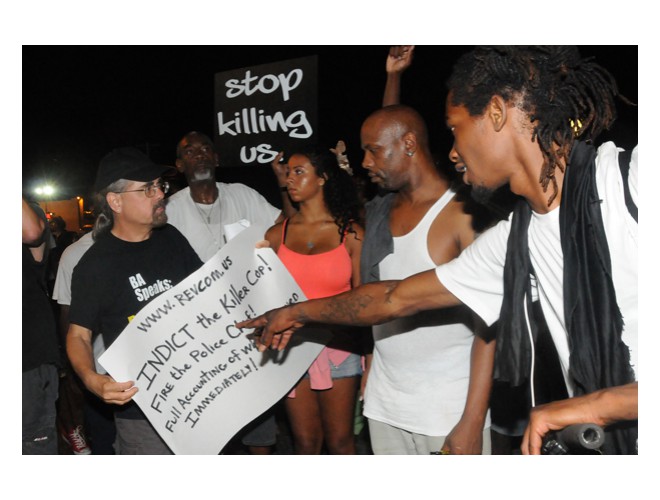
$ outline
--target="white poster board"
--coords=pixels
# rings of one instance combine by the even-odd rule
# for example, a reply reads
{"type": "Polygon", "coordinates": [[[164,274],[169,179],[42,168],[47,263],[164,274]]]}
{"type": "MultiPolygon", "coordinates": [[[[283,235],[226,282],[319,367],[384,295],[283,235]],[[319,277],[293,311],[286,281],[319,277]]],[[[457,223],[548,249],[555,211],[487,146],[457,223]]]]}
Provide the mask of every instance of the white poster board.
{"type": "Polygon", "coordinates": [[[259,353],[247,332],[236,328],[235,323],[289,303],[305,300],[303,293],[271,248],[255,249],[255,243],[263,238],[264,228],[253,226],[244,230],[199,269],[173,288],[156,297],[138,313],[98,361],[117,382],[132,380],[139,389],[134,399],[163,439],[175,454],[217,454],[240,429],[271,407],[291,390],[319,353],[329,338],[329,334],[321,330],[310,330],[294,339],[284,352],[270,351],[259,353]]]}

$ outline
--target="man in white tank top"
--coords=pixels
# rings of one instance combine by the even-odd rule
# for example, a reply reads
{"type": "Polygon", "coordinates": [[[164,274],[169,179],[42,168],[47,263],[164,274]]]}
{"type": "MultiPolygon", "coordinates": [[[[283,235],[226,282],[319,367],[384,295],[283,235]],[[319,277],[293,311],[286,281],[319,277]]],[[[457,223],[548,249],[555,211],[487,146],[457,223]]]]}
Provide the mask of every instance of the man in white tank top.
{"type": "MultiPolygon", "coordinates": [[[[488,344],[474,334],[476,319],[466,307],[432,311],[374,326],[374,352],[369,367],[365,397],[364,415],[368,417],[372,448],[375,454],[425,454],[434,453],[471,454],[490,453],[488,405],[495,342],[488,344]]],[[[451,260],[475,239],[471,217],[463,211],[463,204],[456,200],[447,180],[438,173],[430,153],[424,121],[416,111],[406,106],[389,106],[377,111],[364,122],[361,133],[362,147],[365,152],[363,163],[372,181],[385,190],[395,192],[374,199],[367,206],[367,228],[362,259],[362,282],[405,278],[451,260]]]]}
{"type": "Polygon", "coordinates": [[[523,454],[541,454],[543,438],[550,432],[572,425],[594,423],[603,427],[607,437],[601,449],[605,454],[637,454],[638,404],[637,203],[638,157],[636,147],[629,156],[613,144],[593,145],[601,132],[610,128],[616,118],[618,90],[612,74],[589,58],[583,59],[576,47],[566,46],[478,46],[459,58],[447,83],[446,124],[455,139],[448,156],[476,199],[484,199],[504,185],[521,198],[512,217],[485,232],[453,262],[406,278],[365,284],[341,295],[294,304],[237,324],[239,328],[257,328],[260,349],[285,349],[294,332],[306,324],[322,320],[330,324],[367,326],[429,310],[468,303],[489,325],[499,318],[497,379],[517,385],[529,384],[532,408],[520,447],[523,454]],[[540,324],[528,299],[535,299],[535,288],[544,314],[560,320],[547,322],[557,353],[569,359],[562,365],[571,382],[572,397],[536,405],[534,393],[534,325],[540,324]],[[462,290],[453,285],[471,274],[473,279],[462,290]],[[487,315],[485,304],[495,301],[499,304],[487,315]]]}

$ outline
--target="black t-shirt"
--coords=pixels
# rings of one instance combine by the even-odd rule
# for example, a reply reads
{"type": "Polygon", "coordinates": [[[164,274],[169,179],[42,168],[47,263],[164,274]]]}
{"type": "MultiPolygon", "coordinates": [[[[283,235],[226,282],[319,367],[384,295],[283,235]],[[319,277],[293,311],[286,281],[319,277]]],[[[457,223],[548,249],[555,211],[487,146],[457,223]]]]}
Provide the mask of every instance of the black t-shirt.
{"type": "Polygon", "coordinates": [[[174,286],[202,266],[202,262],[183,235],[175,228],[168,224],[161,228],[154,229],[150,238],[141,242],[128,242],[117,238],[110,233],[103,234],[81,258],[72,275],[72,293],[69,317],[71,323],[102,333],[106,347],[110,346],[131,320],[151,299],[174,286]]]}
{"type": "MultiPolygon", "coordinates": [[[[153,229],[150,239],[140,242],[126,242],[109,233],[101,235],[83,256],[74,270],[72,277],[72,293],[69,318],[70,323],[102,333],[106,348],[110,346],[132,319],[151,299],[174,286],[202,266],[202,262],[186,239],[176,228],[168,224],[161,228],[153,229]]],[[[128,413],[122,412],[125,419],[140,416],[133,411],[128,413]]]]}
{"type": "MultiPolygon", "coordinates": [[[[55,318],[47,291],[46,282],[46,275],[48,256],[47,250],[41,262],[35,262],[29,247],[23,243],[22,251],[22,372],[28,371],[44,364],[60,364],[60,357],[55,318]]],[[[31,204],[45,222],[45,216],[39,207],[31,204]]],[[[49,230],[46,226],[46,237],[50,237],[49,230]]]]}

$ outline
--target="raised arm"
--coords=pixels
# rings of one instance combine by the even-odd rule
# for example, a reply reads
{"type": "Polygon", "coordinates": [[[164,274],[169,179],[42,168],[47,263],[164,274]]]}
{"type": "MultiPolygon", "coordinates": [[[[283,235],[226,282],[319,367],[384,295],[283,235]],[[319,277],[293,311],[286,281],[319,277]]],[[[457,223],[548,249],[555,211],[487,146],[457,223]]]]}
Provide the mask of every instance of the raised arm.
{"type": "Polygon", "coordinates": [[[429,270],[399,281],[385,281],[366,284],[344,293],[328,298],[312,300],[270,311],[254,319],[238,323],[238,328],[254,328],[259,340],[257,344],[262,351],[268,347],[280,350],[285,348],[294,332],[305,324],[312,323],[363,326],[378,324],[400,317],[409,316],[419,311],[452,306],[460,304],[459,300],[446,289],[438,279],[434,270],[429,270]]]}
{"type": "Polygon", "coordinates": [[[398,104],[400,103],[401,75],[412,63],[414,49],[415,45],[392,46],[386,60],[386,69],[387,77],[383,100],[383,106],[398,104]]]}
{"type": "Polygon", "coordinates": [[[282,203],[282,212],[275,222],[279,223],[286,218],[290,217],[296,213],[296,210],[289,196],[286,188],[287,168],[287,164],[282,162],[281,162],[284,152],[279,152],[275,159],[270,163],[277,180],[278,188],[280,192],[282,203]]]}

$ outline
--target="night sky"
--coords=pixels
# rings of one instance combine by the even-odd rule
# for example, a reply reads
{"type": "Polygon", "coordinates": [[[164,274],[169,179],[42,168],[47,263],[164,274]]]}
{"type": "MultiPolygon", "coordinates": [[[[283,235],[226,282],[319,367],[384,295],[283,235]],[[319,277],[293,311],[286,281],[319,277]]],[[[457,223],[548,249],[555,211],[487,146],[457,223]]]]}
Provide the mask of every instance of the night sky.
{"type": "MultiPolygon", "coordinates": [[[[318,142],[331,147],[341,138],[347,143],[349,157],[355,166],[360,163],[359,128],[364,118],[381,104],[385,78],[384,65],[389,46],[23,46],[23,190],[31,190],[35,182],[52,181],[70,195],[88,195],[100,158],[115,147],[134,145],[148,151],[153,160],[167,164],[174,164],[176,142],[188,130],[200,130],[212,135],[214,123],[214,74],[218,72],[318,54],[318,142]]],[[[434,151],[443,162],[450,146],[450,136],[444,125],[444,83],[456,58],[470,47],[464,46],[416,46],[413,66],[404,74],[402,102],[418,109],[427,121],[434,151]]],[[[623,94],[637,102],[637,46],[581,46],[581,54],[592,56],[613,73],[623,94]]],[[[277,196],[268,169],[227,168],[218,170],[218,180],[243,182],[266,192],[267,197],[277,196]]],[[[637,109],[620,107],[620,119],[611,134],[625,146],[637,144],[637,109]]]]}

